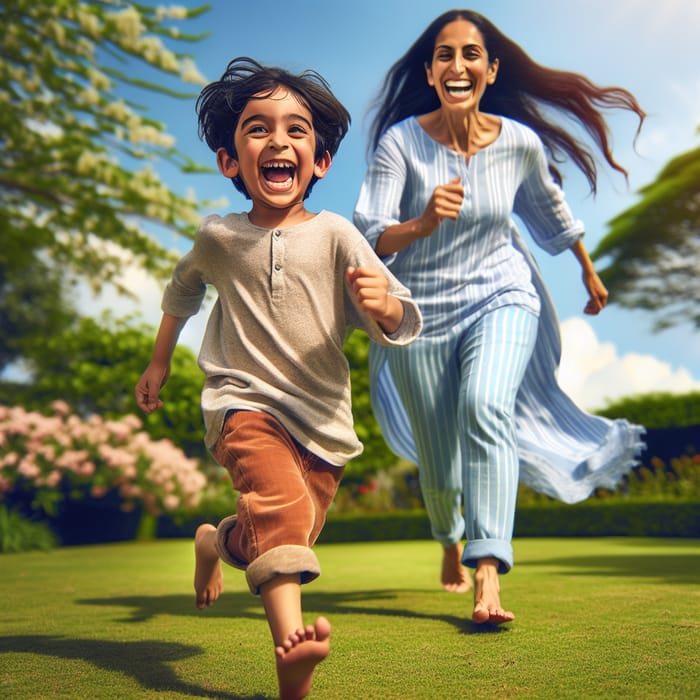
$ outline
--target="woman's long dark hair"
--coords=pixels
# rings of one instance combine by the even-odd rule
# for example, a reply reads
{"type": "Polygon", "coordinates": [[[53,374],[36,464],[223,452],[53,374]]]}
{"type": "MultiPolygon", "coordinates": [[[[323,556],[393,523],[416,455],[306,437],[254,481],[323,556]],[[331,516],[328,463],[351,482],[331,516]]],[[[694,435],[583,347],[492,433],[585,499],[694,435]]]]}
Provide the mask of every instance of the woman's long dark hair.
{"type": "Polygon", "coordinates": [[[500,59],[496,83],[488,87],[481,101],[482,111],[511,118],[529,126],[540,136],[550,159],[550,170],[560,183],[562,178],[554,163],[561,163],[568,156],[583,173],[595,194],[597,183],[597,169],[594,152],[544,113],[548,109],[560,112],[581,125],[610,166],[627,177],[627,172],[613,157],[609,137],[609,129],[601,109],[624,109],[634,112],[639,118],[638,134],[645,116],[635,97],[622,87],[599,87],[581,74],[548,68],[538,64],[517,44],[506,36],[490,21],[478,13],[468,10],[451,10],[435,19],[404,55],[389,70],[380,92],[373,104],[374,115],[370,131],[370,148],[374,150],[384,132],[392,125],[408,117],[429,113],[441,106],[435,89],[427,84],[424,65],[432,62],[435,40],[445,25],[460,18],[474,24],[482,34],[490,62],[500,59]]]}

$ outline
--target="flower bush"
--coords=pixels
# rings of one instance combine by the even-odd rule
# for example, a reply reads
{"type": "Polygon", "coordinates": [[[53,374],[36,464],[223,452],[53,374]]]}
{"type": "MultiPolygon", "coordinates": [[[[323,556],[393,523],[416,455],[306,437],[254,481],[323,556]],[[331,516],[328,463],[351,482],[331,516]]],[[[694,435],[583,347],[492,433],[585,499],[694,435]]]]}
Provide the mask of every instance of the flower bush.
{"type": "Polygon", "coordinates": [[[335,513],[379,513],[400,510],[410,510],[424,508],[418,481],[417,468],[407,463],[400,462],[391,467],[377,470],[373,473],[366,473],[362,477],[348,476],[344,477],[330,510],[335,513]]]}
{"type": "Polygon", "coordinates": [[[121,510],[130,511],[141,505],[146,513],[156,516],[163,514],[178,516],[192,512],[199,505],[207,481],[197,461],[189,458],[169,440],[153,440],[142,428],[140,418],[130,414],[116,421],[96,416],[84,419],[72,413],[68,403],[57,401],[51,404],[52,414],[48,415],[18,407],[0,406],[0,501],[19,502],[28,498],[32,509],[41,510],[48,516],[55,516],[67,501],[87,499],[99,500],[117,494],[121,510]]]}

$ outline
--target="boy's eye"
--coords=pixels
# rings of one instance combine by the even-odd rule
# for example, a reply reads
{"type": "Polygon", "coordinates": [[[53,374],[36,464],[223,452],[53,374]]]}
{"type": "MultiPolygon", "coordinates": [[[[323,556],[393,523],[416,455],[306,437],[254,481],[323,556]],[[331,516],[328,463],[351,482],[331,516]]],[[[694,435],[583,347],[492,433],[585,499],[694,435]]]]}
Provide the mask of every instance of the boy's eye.
{"type": "Polygon", "coordinates": [[[265,133],[266,131],[265,127],[261,125],[251,125],[247,131],[248,134],[256,134],[265,133]]]}
{"type": "Polygon", "coordinates": [[[304,135],[308,133],[307,129],[304,127],[300,125],[291,125],[288,130],[290,134],[304,135]]]}

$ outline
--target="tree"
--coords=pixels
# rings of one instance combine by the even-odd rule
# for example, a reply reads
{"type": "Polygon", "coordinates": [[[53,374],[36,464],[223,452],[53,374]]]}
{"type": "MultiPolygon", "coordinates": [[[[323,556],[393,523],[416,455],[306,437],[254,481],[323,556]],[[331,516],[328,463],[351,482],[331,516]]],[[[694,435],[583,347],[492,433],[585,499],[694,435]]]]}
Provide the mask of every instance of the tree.
{"type": "Polygon", "coordinates": [[[610,231],[592,253],[592,259],[611,258],[608,265],[599,274],[610,291],[610,299],[628,308],[642,308],[656,313],[655,330],[660,330],[689,320],[700,329],[700,147],[671,160],[653,182],[640,190],[642,200],[610,221],[610,231]]]}
{"type": "Polygon", "coordinates": [[[62,279],[56,270],[36,259],[29,265],[0,245],[0,330],[0,372],[7,366],[31,354],[32,348],[40,347],[45,338],[50,337],[75,321],[77,314],[63,292],[62,279]]]}
{"type": "Polygon", "coordinates": [[[171,229],[181,236],[192,236],[196,224],[198,203],[193,198],[174,194],[163,183],[152,165],[163,161],[186,173],[205,170],[178,151],[162,124],[146,114],[146,108],[136,103],[140,91],[157,92],[177,99],[194,97],[175,88],[181,82],[204,83],[190,56],[168,49],[167,43],[196,42],[203,37],[181,33],[178,23],[208,11],[208,5],[195,9],[154,7],[117,0],[1,0],[0,7],[0,226],[5,251],[24,251],[15,257],[29,269],[42,263],[86,277],[98,290],[105,281],[114,280],[124,263],[125,251],[135,263],[155,273],[170,271],[172,259],[145,225],[153,224],[171,229]]]}

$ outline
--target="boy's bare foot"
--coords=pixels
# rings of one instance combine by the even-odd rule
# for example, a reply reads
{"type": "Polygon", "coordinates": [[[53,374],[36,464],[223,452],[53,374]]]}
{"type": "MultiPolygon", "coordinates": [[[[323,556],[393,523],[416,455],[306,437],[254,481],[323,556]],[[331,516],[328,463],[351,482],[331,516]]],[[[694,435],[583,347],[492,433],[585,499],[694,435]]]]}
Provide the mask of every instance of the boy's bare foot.
{"type": "Polygon", "coordinates": [[[195,534],[195,573],[194,584],[196,595],[196,607],[202,609],[213,604],[223,591],[223,574],[220,560],[215,547],[216,528],[210,524],[201,524],[195,534]]]}
{"type": "Polygon", "coordinates": [[[322,616],[317,618],[315,625],[309,625],[304,629],[299,629],[280,645],[275,648],[276,661],[280,695],[280,700],[299,700],[306,697],[310,689],[316,665],[328,656],[330,649],[330,638],[331,626],[328,620],[322,616]]]}
{"type": "Polygon", "coordinates": [[[483,559],[478,562],[477,569],[475,573],[474,606],[472,617],[473,622],[480,624],[484,623],[497,624],[514,621],[514,613],[503,609],[500,603],[500,591],[498,575],[498,561],[494,559],[483,559]]]}
{"type": "Polygon", "coordinates": [[[472,581],[468,569],[462,565],[461,559],[463,548],[460,542],[443,548],[443,555],[441,575],[441,582],[445,591],[456,593],[464,593],[468,591],[472,588],[472,581]]]}

